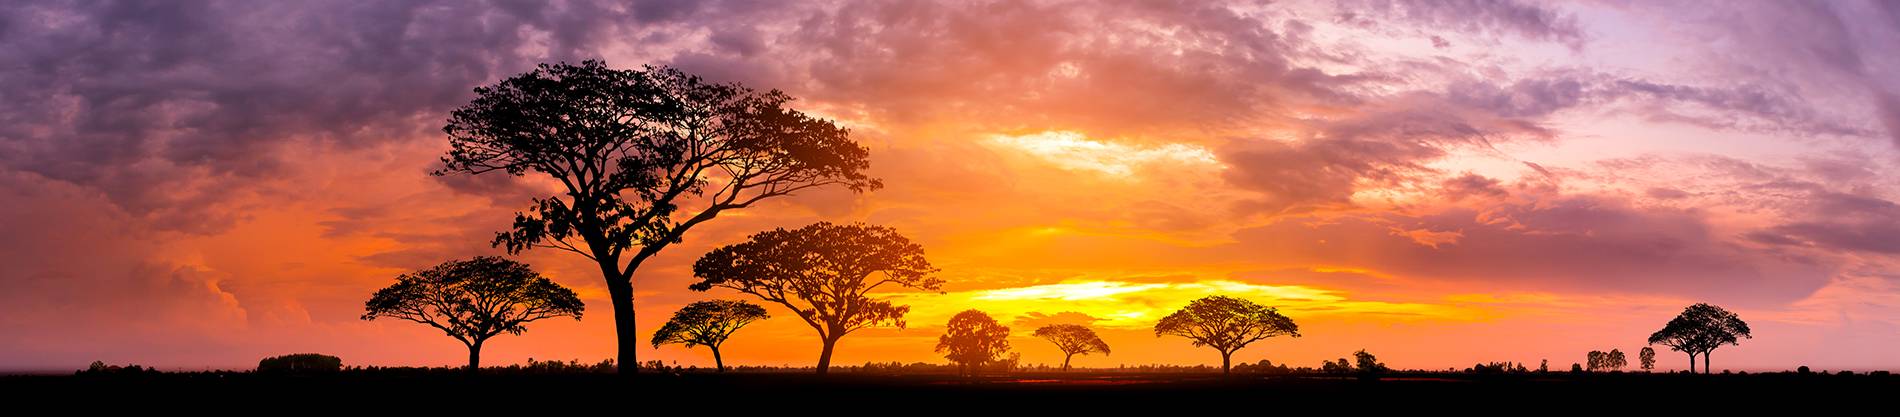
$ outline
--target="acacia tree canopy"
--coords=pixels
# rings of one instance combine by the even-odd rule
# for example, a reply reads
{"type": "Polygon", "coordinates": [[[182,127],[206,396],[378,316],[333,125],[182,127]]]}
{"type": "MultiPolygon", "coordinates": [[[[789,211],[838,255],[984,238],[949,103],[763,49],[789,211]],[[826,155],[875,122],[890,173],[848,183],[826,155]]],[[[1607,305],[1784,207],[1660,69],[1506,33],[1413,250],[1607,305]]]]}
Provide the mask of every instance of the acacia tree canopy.
{"type": "Polygon", "coordinates": [[[1063,370],[1068,370],[1070,366],[1070,360],[1074,355],[1094,353],[1110,354],[1110,347],[1093,330],[1085,326],[1074,324],[1055,324],[1039,328],[1032,334],[1036,337],[1047,340],[1056,345],[1065,355],[1063,370]]]}
{"type": "Polygon", "coordinates": [[[365,304],[364,320],[388,317],[430,325],[463,343],[470,349],[469,366],[471,372],[479,368],[479,352],[485,340],[502,333],[519,334],[526,331],[526,323],[553,317],[572,317],[579,321],[585,306],[573,291],[541,276],[525,264],[497,257],[478,257],[468,260],[446,262],[431,268],[399,276],[396,283],[377,292],[365,304]]]}
{"type": "Polygon", "coordinates": [[[777,90],[761,92],[734,83],[713,83],[672,68],[648,66],[638,70],[611,69],[602,61],[591,60],[578,64],[542,64],[533,70],[475,90],[477,98],[452,112],[444,130],[452,146],[437,174],[502,172],[518,176],[533,173],[553,179],[560,189],[554,196],[534,199],[528,210],[517,213],[511,230],[498,233],[493,243],[515,253],[537,247],[569,251],[597,262],[614,304],[621,373],[632,373],[638,361],[631,278],[641,264],[669,245],[680,241],[688,230],[729,210],[743,209],[768,199],[816,187],[837,186],[858,192],[880,188],[881,182],[864,174],[868,166],[868,150],[851,140],[845,128],[785,107],[793,98],[777,90]],[[683,210],[689,201],[699,210],[683,210]]]}
{"type": "Polygon", "coordinates": [[[694,264],[694,275],[702,280],[689,286],[691,290],[706,291],[716,287],[739,291],[786,307],[817,331],[824,344],[817,367],[819,373],[826,373],[837,340],[850,333],[867,327],[888,325],[903,328],[909,307],[870,297],[867,293],[879,289],[907,288],[940,292],[943,280],[930,276],[937,271],[925,258],[923,248],[904,237],[892,228],[859,224],[842,225],[821,222],[791,230],[781,228],[754,234],[745,242],[718,248],[704,255],[694,264]]]}
{"type": "Polygon", "coordinates": [[[1687,353],[1690,358],[1690,370],[1694,373],[1695,359],[1699,354],[1704,360],[1703,373],[1709,373],[1708,365],[1711,352],[1723,345],[1738,345],[1741,338],[1752,338],[1750,327],[1735,314],[1719,307],[1704,303],[1699,303],[1689,307],[1648,338],[1648,343],[1667,346],[1674,350],[1687,353]]]}
{"type": "Polygon", "coordinates": [[[941,336],[934,351],[944,353],[946,358],[959,364],[961,368],[973,372],[986,364],[999,362],[1010,348],[1007,338],[1011,329],[1000,324],[987,314],[977,310],[972,309],[958,313],[951,318],[947,325],[945,334],[941,336]]]}
{"type": "Polygon", "coordinates": [[[1285,335],[1299,338],[1298,327],[1290,318],[1278,313],[1276,309],[1238,298],[1217,295],[1194,300],[1190,304],[1160,320],[1154,329],[1157,336],[1173,335],[1188,338],[1195,347],[1212,347],[1221,352],[1223,359],[1223,373],[1230,372],[1232,353],[1254,342],[1272,337],[1285,335]]]}
{"type": "Polygon", "coordinates": [[[725,300],[696,301],[675,312],[672,318],[659,329],[651,338],[654,348],[666,344],[681,344],[688,348],[701,345],[707,346],[713,352],[717,368],[722,373],[725,369],[719,348],[733,333],[754,321],[766,319],[770,316],[763,307],[745,301],[725,300]]]}

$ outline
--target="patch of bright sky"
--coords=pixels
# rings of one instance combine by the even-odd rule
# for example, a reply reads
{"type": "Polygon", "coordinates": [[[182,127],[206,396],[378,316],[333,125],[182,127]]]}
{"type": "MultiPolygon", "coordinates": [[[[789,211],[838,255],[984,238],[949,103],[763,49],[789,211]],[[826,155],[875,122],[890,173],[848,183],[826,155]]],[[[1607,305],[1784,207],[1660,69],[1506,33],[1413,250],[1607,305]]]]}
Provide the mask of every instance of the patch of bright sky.
{"type": "Polygon", "coordinates": [[[1154,146],[1139,146],[1115,142],[1094,140],[1079,132],[1067,131],[1048,131],[1039,133],[1020,135],[993,135],[988,138],[988,142],[1035,156],[1064,169],[1094,171],[1111,176],[1125,178],[1132,177],[1139,167],[1154,163],[1179,163],[1219,167],[1220,163],[1211,151],[1198,145],[1176,143],[1154,146]]]}

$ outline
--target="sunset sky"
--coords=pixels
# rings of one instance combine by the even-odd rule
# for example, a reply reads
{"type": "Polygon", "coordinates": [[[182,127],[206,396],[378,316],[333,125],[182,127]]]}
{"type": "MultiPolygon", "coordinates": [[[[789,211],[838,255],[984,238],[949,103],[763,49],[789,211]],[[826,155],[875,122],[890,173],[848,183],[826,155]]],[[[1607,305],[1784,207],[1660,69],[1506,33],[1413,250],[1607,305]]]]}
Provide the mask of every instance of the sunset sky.
{"type": "MultiPolygon", "coordinates": [[[[634,276],[643,340],[683,304],[709,298],[758,300],[728,290],[688,291],[694,258],[760,230],[826,221],[889,225],[924,246],[946,293],[878,293],[912,307],[908,329],[867,329],[843,339],[833,363],[947,361],[931,351],[949,316],[980,308],[1015,330],[1010,341],[1025,362],[1060,364],[1060,352],[1028,333],[1046,323],[1092,324],[1115,350],[1112,356],[1076,356],[1075,365],[1219,364],[1217,352],[1152,332],[1154,321],[1198,297],[1223,293],[1276,307],[1299,324],[1304,337],[1267,339],[1234,356],[1307,367],[1366,348],[1392,367],[1441,369],[1502,360],[1567,369],[1593,350],[1634,352],[1684,306],[1703,301],[1730,308],[1753,326],[1755,337],[1714,352],[1714,369],[1900,369],[1900,58],[1900,3],[1876,1],[1287,2],[1149,1],[855,1],[557,2],[453,1],[10,2],[0,8],[0,371],[78,369],[95,360],[179,369],[252,368],[261,357],[306,351],[337,355],[350,365],[461,365],[464,347],[433,328],[394,320],[361,321],[364,300],[399,274],[454,259],[504,253],[488,244],[530,200],[556,191],[533,177],[430,175],[449,146],[441,126],[474,89],[545,63],[601,58],[617,69],[656,64],[798,97],[792,107],[836,121],[871,152],[871,171],[886,187],[863,195],[829,188],[726,214],[697,228],[634,276]]],[[[515,257],[581,294],[589,308],[583,320],[548,320],[487,343],[484,364],[613,357],[613,322],[604,282],[588,259],[543,249],[515,257]]],[[[727,364],[811,366],[820,347],[813,329],[771,304],[774,317],[738,332],[723,350],[727,364]]],[[[709,366],[706,349],[641,346],[641,358],[709,366]]],[[[1687,356],[1658,346],[1660,369],[1684,369],[1687,356]]]]}

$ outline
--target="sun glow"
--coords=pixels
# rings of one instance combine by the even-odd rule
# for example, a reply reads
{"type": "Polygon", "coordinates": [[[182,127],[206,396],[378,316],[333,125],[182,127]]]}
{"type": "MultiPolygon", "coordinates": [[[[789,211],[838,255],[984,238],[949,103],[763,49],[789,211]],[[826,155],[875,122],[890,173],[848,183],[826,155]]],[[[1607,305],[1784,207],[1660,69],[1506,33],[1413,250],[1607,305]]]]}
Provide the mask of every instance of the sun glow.
{"type": "Polygon", "coordinates": [[[989,138],[990,143],[1026,153],[1068,170],[1092,171],[1116,177],[1132,177],[1142,167],[1154,164],[1191,164],[1219,167],[1220,163],[1212,151],[1197,145],[1174,143],[1156,146],[1142,146],[1094,140],[1079,132],[1067,131],[1049,131],[1039,133],[1023,135],[994,135],[989,138]]]}

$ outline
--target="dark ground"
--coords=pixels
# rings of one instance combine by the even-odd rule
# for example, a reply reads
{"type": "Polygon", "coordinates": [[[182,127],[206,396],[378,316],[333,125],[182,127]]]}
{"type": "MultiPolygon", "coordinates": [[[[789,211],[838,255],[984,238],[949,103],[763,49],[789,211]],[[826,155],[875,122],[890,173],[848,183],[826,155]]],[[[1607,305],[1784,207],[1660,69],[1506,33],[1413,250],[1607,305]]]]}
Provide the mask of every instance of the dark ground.
{"type": "Polygon", "coordinates": [[[1036,373],[974,379],[937,375],[831,375],[747,373],[729,374],[644,374],[630,380],[603,374],[469,376],[438,372],[407,374],[348,373],[306,376],[271,376],[250,373],[0,377],[0,400],[14,407],[46,405],[52,410],[197,410],[220,413],[293,412],[366,412],[425,411],[434,414],[467,410],[487,414],[509,411],[618,410],[614,414],[728,415],[735,410],[771,411],[776,415],[808,415],[826,409],[848,410],[847,414],[984,413],[1096,410],[1121,415],[1138,411],[1176,413],[1203,410],[1215,415],[1262,415],[1291,410],[1410,411],[1498,414],[1531,411],[1619,410],[1651,415],[1662,409],[1762,411],[1797,410],[1804,416],[1829,408],[1884,416],[1900,396],[1900,378],[1884,375],[1696,375],[1635,373],[1578,375],[1564,373],[1505,375],[1405,374],[1374,381],[1324,376],[1240,376],[1112,373],[1078,374],[1036,373]]]}

